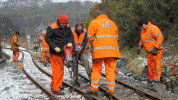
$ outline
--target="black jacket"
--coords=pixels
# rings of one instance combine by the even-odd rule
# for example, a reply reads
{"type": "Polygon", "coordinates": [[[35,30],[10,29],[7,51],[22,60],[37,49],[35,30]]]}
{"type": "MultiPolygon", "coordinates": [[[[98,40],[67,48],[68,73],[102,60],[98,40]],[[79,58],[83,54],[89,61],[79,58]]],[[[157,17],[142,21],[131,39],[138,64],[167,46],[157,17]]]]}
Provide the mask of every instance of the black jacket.
{"type": "Polygon", "coordinates": [[[66,44],[71,43],[73,44],[73,46],[75,46],[74,43],[74,39],[73,41],[74,38],[70,27],[66,26],[67,27],[62,28],[59,22],[57,21],[54,23],[49,26],[48,25],[47,32],[45,38],[46,43],[50,46],[49,47],[50,54],[53,54],[63,56],[64,54],[64,48],[63,50],[64,45],[68,45],[66,44]],[[53,49],[57,47],[59,47],[62,51],[58,53],[53,49]]]}

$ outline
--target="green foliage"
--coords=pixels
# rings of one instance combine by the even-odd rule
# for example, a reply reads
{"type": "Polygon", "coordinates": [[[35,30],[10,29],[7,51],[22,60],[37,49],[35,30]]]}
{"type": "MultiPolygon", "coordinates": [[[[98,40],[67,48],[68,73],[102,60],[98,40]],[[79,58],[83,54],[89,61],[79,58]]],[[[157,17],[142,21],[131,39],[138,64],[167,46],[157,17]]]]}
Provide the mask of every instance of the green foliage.
{"type": "Polygon", "coordinates": [[[93,19],[91,16],[90,18],[87,18],[89,19],[85,21],[84,26],[85,24],[85,29],[87,29],[89,24],[93,19]]]}
{"type": "MultiPolygon", "coordinates": [[[[178,29],[178,24],[177,26],[178,21],[177,14],[176,12],[178,8],[178,1],[176,0],[153,0],[155,1],[149,0],[112,0],[106,1],[108,0],[103,0],[103,2],[95,5],[94,7],[90,9],[90,16],[92,17],[95,15],[93,14],[95,10],[99,9],[105,12],[109,17],[109,18],[115,22],[119,29],[120,42],[119,42],[121,50],[122,49],[126,46],[130,47],[131,48],[138,45],[140,37],[140,34],[141,30],[137,29],[137,22],[139,18],[146,18],[154,24],[158,26],[161,30],[164,36],[165,40],[166,40],[171,36],[177,37],[178,29]]],[[[86,24],[87,27],[89,23],[91,19],[91,18],[87,20],[85,24],[86,24]]]]}

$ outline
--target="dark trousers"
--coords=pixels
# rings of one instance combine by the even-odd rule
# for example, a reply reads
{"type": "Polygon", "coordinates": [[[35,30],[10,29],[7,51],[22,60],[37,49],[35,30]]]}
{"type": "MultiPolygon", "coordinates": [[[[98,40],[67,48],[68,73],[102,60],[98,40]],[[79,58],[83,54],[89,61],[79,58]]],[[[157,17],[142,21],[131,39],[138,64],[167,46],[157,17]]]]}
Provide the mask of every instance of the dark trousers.
{"type": "MultiPolygon", "coordinates": [[[[81,53],[78,54],[78,59],[84,66],[87,74],[89,78],[90,80],[91,78],[91,69],[89,65],[89,60],[88,62],[87,54],[81,52],[81,53]]],[[[73,67],[73,70],[72,68],[74,75],[74,83],[76,83],[78,79],[78,73],[77,75],[78,72],[77,67],[73,67]]],[[[73,55],[73,60],[76,66],[77,63],[76,60],[76,55],[73,55]]]]}

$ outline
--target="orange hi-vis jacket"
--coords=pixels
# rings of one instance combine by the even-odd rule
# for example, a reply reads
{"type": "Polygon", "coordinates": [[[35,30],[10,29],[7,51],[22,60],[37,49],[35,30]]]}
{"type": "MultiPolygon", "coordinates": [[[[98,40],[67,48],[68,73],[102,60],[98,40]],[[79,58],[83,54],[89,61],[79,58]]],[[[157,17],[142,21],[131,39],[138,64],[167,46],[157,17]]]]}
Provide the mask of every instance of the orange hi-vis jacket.
{"type": "Polygon", "coordinates": [[[143,46],[146,51],[147,52],[151,52],[154,47],[159,48],[157,49],[161,49],[163,48],[162,43],[164,39],[164,38],[159,28],[156,26],[152,24],[151,23],[150,21],[147,26],[146,30],[142,30],[141,35],[141,37],[139,45],[143,46]]]}
{"type": "MultiPolygon", "coordinates": [[[[72,28],[72,32],[74,36],[74,42],[76,46],[81,46],[83,42],[85,35],[85,34],[87,31],[86,29],[85,31],[85,28],[83,33],[80,33],[79,39],[78,37],[76,31],[75,33],[75,28],[72,28]]],[[[81,52],[85,53],[87,51],[86,48],[86,46],[81,52]]]]}
{"type": "Polygon", "coordinates": [[[46,42],[45,40],[45,36],[42,35],[40,38],[40,39],[42,42],[42,51],[45,52],[49,52],[49,46],[46,42]]]}
{"type": "Polygon", "coordinates": [[[13,38],[12,36],[11,45],[11,51],[19,51],[19,49],[18,44],[19,46],[18,40],[18,36],[14,34],[13,38]]]}
{"type": "Polygon", "coordinates": [[[88,40],[89,42],[92,46],[92,59],[101,58],[110,57],[121,58],[120,52],[119,50],[118,39],[119,41],[118,33],[118,29],[115,23],[109,19],[107,15],[106,14],[102,14],[97,17],[92,21],[90,23],[88,29],[88,40]]]}

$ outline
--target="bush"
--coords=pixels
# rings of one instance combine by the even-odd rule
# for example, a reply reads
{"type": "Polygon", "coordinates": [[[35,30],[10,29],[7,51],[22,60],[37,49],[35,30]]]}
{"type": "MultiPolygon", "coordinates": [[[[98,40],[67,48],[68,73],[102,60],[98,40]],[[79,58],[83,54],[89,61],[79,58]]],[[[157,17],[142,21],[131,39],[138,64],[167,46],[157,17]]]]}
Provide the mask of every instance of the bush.
{"type": "Polygon", "coordinates": [[[115,22],[119,29],[119,33],[120,41],[119,43],[121,48],[124,48],[124,46],[127,46],[131,48],[137,46],[140,40],[140,30],[136,29],[137,25],[137,23],[136,23],[138,19],[144,17],[146,18],[154,24],[158,26],[161,30],[164,36],[165,40],[166,40],[171,36],[177,37],[178,35],[178,24],[177,26],[178,20],[176,11],[178,8],[178,1],[174,0],[158,0],[154,1],[146,0],[119,0],[119,2],[112,2],[116,0],[109,0],[111,1],[104,0],[104,2],[97,4],[92,8],[90,10],[90,15],[91,17],[85,22],[85,26],[88,27],[88,25],[93,18],[94,14],[93,14],[95,10],[99,9],[105,12],[109,17],[109,18],[115,22]]]}

